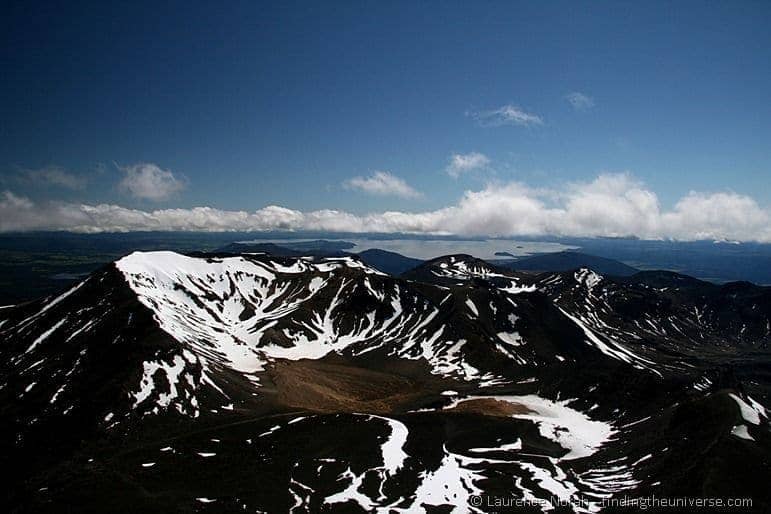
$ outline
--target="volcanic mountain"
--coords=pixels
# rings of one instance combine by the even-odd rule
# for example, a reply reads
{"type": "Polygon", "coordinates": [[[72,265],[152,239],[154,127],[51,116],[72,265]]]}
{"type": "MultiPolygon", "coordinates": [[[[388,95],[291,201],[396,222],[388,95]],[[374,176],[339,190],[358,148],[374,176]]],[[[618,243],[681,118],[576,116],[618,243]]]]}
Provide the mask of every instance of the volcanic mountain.
{"type": "Polygon", "coordinates": [[[149,253],[129,254],[57,296],[0,309],[0,425],[2,465],[13,473],[3,492],[4,512],[55,512],[245,512],[488,512],[493,499],[518,499],[520,512],[614,512],[613,501],[645,496],[751,498],[756,509],[771,509],[766,477],[771,476],[771,436],[768,423],[771,290],[745,283],[717,286],[675,274],[645,272],[622,278],[608,278],[586,269],[536,275],[501,270],[467,255],[433,259],[398,278],[382,273],[354,257],[149,253]]]}
{"type": "Polygon", "coordinates": [[[638,270],[619,261],[574,251],[563,251],[530,256],[506,263],[506,267],[523,271],[571,271],[584,267],[605,275],[618,276],[627,276],[634,275],[638,270]]]}

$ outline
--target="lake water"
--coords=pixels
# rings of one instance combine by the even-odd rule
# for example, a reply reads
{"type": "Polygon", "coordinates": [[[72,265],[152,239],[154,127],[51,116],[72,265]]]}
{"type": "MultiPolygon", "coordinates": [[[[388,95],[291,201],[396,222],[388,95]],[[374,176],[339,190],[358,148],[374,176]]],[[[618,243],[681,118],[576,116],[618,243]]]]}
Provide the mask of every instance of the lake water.
{"type": "MultiPolygon", "coordinates": [[[[524,241],[496,239],[480,240],[459,240],[387,239],[359,239],[355,238],[335,239],[324,238],[330,241],[343,241],[352,243],[356,245],[350,252],[355,253],[374,248],[396,252],[405,256],[425,260],[449,254],[469,254],[482,259],[505,259],[507,256],[496,256],[495,252],[507,252],[517,257],[540,253],[548,253],[574,249],[578,247],[552,242],[524,241]]],[[[253,242],[273,243],[277,244],[286,243],[296,243],[305,240],[301,239],[260,239],[253,242]]]]}

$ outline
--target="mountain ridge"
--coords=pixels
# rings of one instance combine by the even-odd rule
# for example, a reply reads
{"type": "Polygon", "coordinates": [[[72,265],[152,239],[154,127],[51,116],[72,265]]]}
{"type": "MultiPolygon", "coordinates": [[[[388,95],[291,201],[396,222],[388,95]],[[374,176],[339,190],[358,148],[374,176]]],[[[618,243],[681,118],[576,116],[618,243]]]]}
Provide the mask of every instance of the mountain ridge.
{"type": "Polygon", "coordinates": [[[507,262],[505,266],[514,270],[529,271],[570,271],[581,268],[589,268],[599,273],[617,276],[629,276],[639,272],[640,270],[616,260],[571,250],[559,252],[547,253],[520,258],[512,262],[507,262]]]}
{"type": "Polygon", "coordinates": [[[106,498],[149,511],[206,509],[205,497],[216,511],[240,510],[244,506],[272,510],[316,511],[338,505],[367,510],[414,509],[443,505],[463,508],[472,494],[508,494],[512,489],[547,502],[555,493],[593,513],[597,495],[721,491],[684,470],[708,471],[716,459],[726,461],[726,471],[741,461],[743,470],[722,485],[753,495],[762,506],[769,499],[756,479],[768,470],[762,456],[769,453],[768,414],[755,397],[767,402],[768,389],[752,356],[768,344],[759,340],[766,305],[752,295],[739,298],[731,287],[714,298],[717,306],[691,311],[692,292],[664,291],[630,279],[616,280],[585,270],[537,275],[513,273],[461,254],[424,262],[418,275],[391,277],[352,257],[317,258],[158,252],[132,254],[101,270],[60,295],[0,311],[0,332],[4,338],[0,412],[6,464],[19,469],[19,479],[4,499],[15,511],[42,510],[65,501],[86,511],[104,509],[106,498]],[[275,484],[272,495],[242,480],[248,475],[275,484]],[[124,486],[107,485],[114,474],[131,478],[124,486]],[[129,483],[155,492],[151,502],[129,483]],[[216,477],[223,473],[234,478],[226,483],[216,477]],[[485,453],[501,462],[493,467],[485,453]],[[518,487],[503,477],[518,477],[518,487]],[[344,433],[348,446],[336,443],[344,433]]]}

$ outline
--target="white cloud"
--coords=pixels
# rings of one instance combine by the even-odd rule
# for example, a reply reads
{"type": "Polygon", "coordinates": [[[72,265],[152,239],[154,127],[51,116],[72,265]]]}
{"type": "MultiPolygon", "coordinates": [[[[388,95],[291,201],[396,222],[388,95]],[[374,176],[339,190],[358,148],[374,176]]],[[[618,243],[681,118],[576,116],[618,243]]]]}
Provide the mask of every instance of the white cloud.
{"type": "Polygon", "coordinates": [[[451,155],[449,165],[444,169],[451,177],[456,178],[466,172],[482,169],[487,167],[491,160],[483,154],[475,152],[464,154],[455,154],[451,155]]]}
{"type": "Polygon", "coordinates": [[[28,182],[36,186],[51,186],[75,190],[79,190],[84,188],[87,182],[85,177],[74,174],[59,166],[52,165],[37,169],[25,169],[20,172],[19,179],[25,182],[28,182]]]}
{"type": "Polygon", "coordinates": [[[593,181],[569,184],[554,190],[534,189],[522,183],[491,184],[479,191],[467,191],[456,204],[438,210],[419,212],[392,211],[358,215],[338,210],[322,210],[306,212],[270,205],[255,211],[228,211],[207,207],[145,211],[107,204],[37,203],[8,191],[0,194],[0,231],[53,229],[87,232],[149,230],[214,231],[317,230],[321,231],[390,233],[397,232],[500,236],[532,235],[637,237],[645,239],[697,240],[704,239],[771,242],[771,212],[750,197],[731,192],[704,193],[692,192],[682,198],[669,210],[662,209],[656,194],[627,173],[598,175],[593,181]]]}
{"type": "Polygon", "coordinates": [[[175,176],[170,170],[164,170],[155,164],[149,163],[140,163],[119,168],[125,175],[119,184],[119,189],[128,193],[136,198],[157,201],[168,199],[174,194],[184,189],[186,185],[185,179],[175,176]]]}
{"type": "Polygon", "coordinates": [[[541,117],[535,114],[529,113],[515,105],[507,104],[497,109],[488,111],[474,112],[468,114],[476,119],[480,125],[485,126],[518,125],[522,126],[543,125],[543,121],[541,117]]]}
{"type": "Polygon", "coordinates": [[[576,111],[585,111],[589,110],[594,107],[595,103],[592,98],[582,93],[578,92],[570,92],[565,98],[576,111]]]}
{"type": "Polygon", "coordinates": [[[369,194],[385,196],[396,196],[404,198],[417,198],[422,196],[422,194],[410,186],[403,180],[386,171],[377,171],[368,177],[355,177],[345,181],[343,185],[346,189],[359,190],[369,194]]]}
{"type": "Polygon", "coordinates": [[[710,194],[691,192],[676,203],[674,210],[662,215],[662,224],[675,233],[694,239],[707,239],[720,240],[725,239],[771,241],[771,214],[768,209],[761,208],[753,198],[731,192],[725,192],[710,194]]]}

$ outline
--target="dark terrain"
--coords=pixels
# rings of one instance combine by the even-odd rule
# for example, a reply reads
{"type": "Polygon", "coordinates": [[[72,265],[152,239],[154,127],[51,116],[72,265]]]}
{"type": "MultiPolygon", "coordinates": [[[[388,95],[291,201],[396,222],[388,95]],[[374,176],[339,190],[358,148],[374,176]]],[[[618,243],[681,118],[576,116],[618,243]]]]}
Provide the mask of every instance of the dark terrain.
{"type": "Polygon", "coordinates": [[[574,251],[564,251],[521,258],[511,262],[500,263],[502,266],[516,270],[541,272],[554,271],[569,271],[581,268],[588,268],[599,273],[615,276],[629,276],[641,271],[618,261],[574,251]]]}

